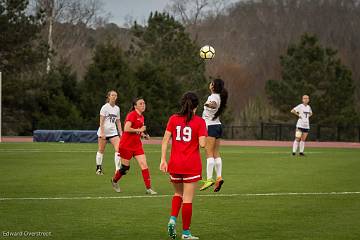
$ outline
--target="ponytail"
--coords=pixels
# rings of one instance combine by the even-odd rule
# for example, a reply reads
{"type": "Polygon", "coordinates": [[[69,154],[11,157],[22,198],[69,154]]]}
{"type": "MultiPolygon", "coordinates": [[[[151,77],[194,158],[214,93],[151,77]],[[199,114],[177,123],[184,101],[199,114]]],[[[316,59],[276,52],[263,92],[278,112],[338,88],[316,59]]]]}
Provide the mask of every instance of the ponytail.
{"type": "Polygon", "coordinates": [[[193,112],[194,109],[198,106],[199,102],[198,98],[196,94],[192,92],[186,92],[183,96],[181,100],[181,109],[177,114],[181,116],[186,116],[186,123],[190,122],[190,121],[193,117],[194,113],[193,112]]]}
{"type": "Polygon", "coordinates": [[[221,102],[219,107],[213,118],[213,120],[214,120],[220,116],[221,116],[224,111],[226,108],[228,97],[228,92],[224,87],[224,81],[221,79],[215,79],[213,82],[213,89],[214,93],[216,93],[220,95],[221,102]]]}

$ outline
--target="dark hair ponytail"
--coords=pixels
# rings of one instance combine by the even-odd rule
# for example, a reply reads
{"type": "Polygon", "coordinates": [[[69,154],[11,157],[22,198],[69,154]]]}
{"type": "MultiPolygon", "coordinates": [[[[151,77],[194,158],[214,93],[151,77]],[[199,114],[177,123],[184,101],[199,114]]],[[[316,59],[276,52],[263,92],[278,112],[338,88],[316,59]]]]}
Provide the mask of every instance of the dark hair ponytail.
{"type": "Polygon", "coordinates": [[[224,111],[226,107],[227,103],[228,95],[228,91],[225,89],[224,85],[224,81],[221,79],[217,79],[213,80],[213,89],[214,93],[220,94],[220,97],[221,101],[220,106],[218,110],[215,114],[213,120],[214,120],[221,115],[224,111]]]}
{"type": "Polygon", "coordinates": [[[187,123],[192,119],[193,115],[194,115],[193,110],[198,106],[199,102],[198,98],[196,94],[192,92],[187,92],[182,96],[181,103],[181,109],[177,114],[182,116],[186,116],[186,123],[187,123]]]}

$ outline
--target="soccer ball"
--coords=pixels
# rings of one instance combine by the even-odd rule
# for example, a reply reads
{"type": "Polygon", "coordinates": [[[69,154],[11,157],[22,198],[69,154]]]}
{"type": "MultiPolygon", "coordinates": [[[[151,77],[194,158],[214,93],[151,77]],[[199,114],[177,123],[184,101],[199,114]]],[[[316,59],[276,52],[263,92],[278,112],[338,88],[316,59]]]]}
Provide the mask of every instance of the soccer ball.
{"type": "Polygon", "coordinates": [[[206,59],[206,60],[214,58],[215,54],[215,49],[213,47],[209,45],[207,45],[203,46],[200,50],[200,56],[202,59],[206,59]]]}

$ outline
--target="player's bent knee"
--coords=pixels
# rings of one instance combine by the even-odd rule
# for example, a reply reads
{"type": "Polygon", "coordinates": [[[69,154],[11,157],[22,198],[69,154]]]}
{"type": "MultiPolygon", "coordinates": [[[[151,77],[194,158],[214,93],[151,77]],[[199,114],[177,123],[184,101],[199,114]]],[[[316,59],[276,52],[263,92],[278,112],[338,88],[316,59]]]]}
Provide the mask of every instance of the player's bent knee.
{"type": "Polygon", "coordinates": [[[122,175],[126,175],[130,168],[131,167],[123,164],[121,164],[120,170],[119,170],[122,175]]]}

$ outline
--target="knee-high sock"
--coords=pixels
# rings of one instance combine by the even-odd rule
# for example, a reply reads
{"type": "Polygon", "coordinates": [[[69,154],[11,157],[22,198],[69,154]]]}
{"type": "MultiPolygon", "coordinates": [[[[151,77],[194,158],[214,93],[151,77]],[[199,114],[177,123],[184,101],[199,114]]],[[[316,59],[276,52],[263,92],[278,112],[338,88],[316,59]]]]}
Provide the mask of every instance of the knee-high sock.
{"type": "Polygon", "coordinates": [[[299,145],[299,142],[296,140],[294,140],[293,147],[293,153],[296,153],[299,145]]]}
{"type": "Polygon", "coordinates": [[[120,157],[118,152],[115,152],[114,159],[115,167],[116,171],[120,169],[120,165],[121,165],[120,161],[120,157]]]}
{"type": "Polygon", "coordinates": [[[103,158],[103,154],[99,152],[97,152],[96,157],[96,165],[102,165],[103,158]]]}
{"type": "Polygon", "coordinates": [[[211,158],[207,158],[207,179],[212,179],[214,166],[215,165],[215,161],[214,158],[210,157],[211,158]]]}
{"type": "Polygon", "coordinates": [[[303,153],[304,151],[305,146],[305,142],[304,141],[300,141],[300,152],[303,153]]]}
{"type": "Polygon", "coordinates": [[[217,177],[218,178],[222,176],[222,161],[221,157],[217,157],[219,158],[215,158],[215,169],[217,177]]]}
{"type": "Polygon", "coordinates": [[[182,216],[183,230],[185,231],[190,229],[192,214],[192,203],[183,203],[182,208],[182,216]]]}
{"type": "Polygon", "coordinates": [[[151,183],[149,169],[147,168],[142,170],[142,174],[144,182],[145,185],[147,189],[151,188],[151,183]]]}
{"type": "Polygon", "coordinates": [[[113,175],[113,180],[114,182],[118,182],[121,178],[123,175],[120,171],[121,170],[117,170],[115,173],[114,177],[113,175]]]}
{"type": "Polygon", "coordinates": [[[178,196],[173,196],[172,200],[172,204],[171,217],[173,217],[177,218],[182,204],[182,197],[178,196]]]}

